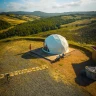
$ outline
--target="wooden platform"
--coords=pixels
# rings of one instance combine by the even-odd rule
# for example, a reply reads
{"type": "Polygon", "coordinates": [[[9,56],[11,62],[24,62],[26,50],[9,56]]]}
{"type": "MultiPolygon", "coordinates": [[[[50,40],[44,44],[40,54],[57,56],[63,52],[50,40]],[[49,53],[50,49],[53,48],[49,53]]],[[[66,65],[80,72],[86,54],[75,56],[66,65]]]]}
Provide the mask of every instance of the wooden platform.
{"type": "MultiPolygon", "coordinates": [[[[58,55],[49,54],[43,51],[42,48],[40,48],[36,49],[31,51],[30,50],[31,54],[34,54],[36,58],[36,55],[45,59],[51,62],[55,60],[58,56],[58,55]]],[[[70,55],[71,51],[72,52],[76,50],[72,48],[69,48],[69,52],[64,55],[64,58],[70,55]]],[[[33,56],[34,55],[32,55],[32,56],[33,56]]]]}

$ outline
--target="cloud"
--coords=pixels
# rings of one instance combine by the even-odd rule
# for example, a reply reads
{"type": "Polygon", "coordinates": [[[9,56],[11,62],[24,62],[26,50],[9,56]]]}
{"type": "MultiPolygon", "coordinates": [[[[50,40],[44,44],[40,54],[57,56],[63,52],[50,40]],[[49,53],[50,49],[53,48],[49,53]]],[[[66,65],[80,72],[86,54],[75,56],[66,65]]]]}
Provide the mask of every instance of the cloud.
{"type": "Polygon", "coordinates": [[[62,8],[71,7],[80,6],[81,5],[81,1],[75,1],[77,2],[72,2],[66,3],[59,5],[61,4],[53,6],[53,8],[62,8]]]}
{"type": "Polygon", "coordinates": [[[96,0],[81,0],[81,4],[80,8],[83,10],[88,11],[96,11],[96,0]]]}
{"type": "Polygon", "coordinates": [[[23,0],[23,1],[22,5],[21,3],[11,2],[7,4],[7,10],[10,11],[10,10],[13,11],[13,10],[16,11],[20,11],[18,10],[25,11],[31,11],[38,10],[43,11],[47,11],[51,10],[52,6],[56,4],[55,0],[47,0],[49,1],[43,0],[39,0],[38,2],[34,0],[23,0]]]}
{"type": "Polygon", "coordinates": [[[55,9],[57,9],[65,11],[96,11],[96,0],[79,0],[77,1],[65,3],[59,4],[52,7],[55,9]]]}
{"type": "Polygon", "coordinates": [[[91,11],[89,10],[95,11],[96,9],[96,0],[79,0],[71,2],[71,1],[66,3],[66,2],[63,1],[62,3],[58,1],[57,3],[57,0],[19,0],[23,2],[18,2],[14,1],[16,2],[11,2],[7,3],[6,9],[4,10],[11,11],[37,11],[52,12],[58,12],[73,11],[86,11],[84,10],[91,11]]]}

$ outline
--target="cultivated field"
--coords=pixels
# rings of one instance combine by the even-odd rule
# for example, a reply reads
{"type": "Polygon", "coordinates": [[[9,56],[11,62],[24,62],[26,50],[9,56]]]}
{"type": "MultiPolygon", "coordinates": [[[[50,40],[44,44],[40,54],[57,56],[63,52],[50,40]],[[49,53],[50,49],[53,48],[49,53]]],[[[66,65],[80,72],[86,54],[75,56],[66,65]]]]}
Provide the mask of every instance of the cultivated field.
{"type": "Polygon", "coordinates": [[[58,62],[52,64],[44,59],[39,57],[34,57],[34,55],[29,52],[29,47],[30,43],[32,46],[32,50],[39,48],[43,46],[43,42],[38,41],[26,40],[16,40],[14,41],[9,41],[11,42],[6,41],[6,43],[4,42],[0,42],[0,77],[2,77],[1,73],[2,74],[6,73],[10,73],[10,72],[14,74],[14,76],[10,77],[10,82],[8,83],[6,82],[6,78],[4,78],[0,79],[0,95],[3,96],[66,96],[67,93],[67,96],[88,96],[92,95],[94,96],[96,95],[95,91],[96,87],[96,82],[93,81],[85,77],[84,78],[79,75],[81,70],[83,70],[86,65],[90,65],[95,63],[85,54],[82,51],[75,49],[75,51],[70,54],[71,55],[67,57],[63,59],[62,59],[58,62]],[[22,71],[20,74],[20,70],[24,70],[27,69],[27,71],[22,73],[22,71]],[[44,68],[40,66],[42,66],[47,66],[44,68]],[[35,69],[33,72],[32,70],[35,68],[35,69]],[[17,71],[17,75],[15,74],[17,71]]]}

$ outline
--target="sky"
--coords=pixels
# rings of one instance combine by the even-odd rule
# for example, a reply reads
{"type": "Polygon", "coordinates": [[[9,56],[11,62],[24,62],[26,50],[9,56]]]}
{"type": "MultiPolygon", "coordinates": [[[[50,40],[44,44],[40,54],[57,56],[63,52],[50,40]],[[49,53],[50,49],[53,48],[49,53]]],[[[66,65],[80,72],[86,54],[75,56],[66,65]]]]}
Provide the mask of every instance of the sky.
{"type": "Polygon", "coordinates": [[[0,12],[16,11],[27,11],[31,12],[36,11],[41,11],[49,13],[56,13],[67,12],[86,11],[96,11],[96,0],[0,0],[0,12]]]}

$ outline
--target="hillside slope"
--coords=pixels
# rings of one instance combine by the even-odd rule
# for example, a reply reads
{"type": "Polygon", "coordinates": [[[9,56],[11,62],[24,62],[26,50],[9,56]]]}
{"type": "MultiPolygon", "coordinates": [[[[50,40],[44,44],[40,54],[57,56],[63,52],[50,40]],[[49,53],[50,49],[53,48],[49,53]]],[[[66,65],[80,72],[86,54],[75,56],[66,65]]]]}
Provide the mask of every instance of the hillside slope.
{"type": "Polygon", "coordinates": [[[58,16],[47,18],[42,18],[38,20],[28,22],[21,24],[20,24],[9,30],[5,32],[1,33],[0,34],[0,39],[2,39],[14,36],[31,36],[29,35],[36,37],[44,37],[44,38],[52,34],[59,34],[65,37],[66,37],[67,40],[73,41],[81,43],[83,43],[96,44],[96,27],[95,29],[96,23],[96,18],[92,16],[93,17],[88,16],[84,17],[79,15],[78,16],[72,15],[74,16],[70,15],[72,16],[68,15],[70,16],[58,16]]]}
{"type": "Polygon", "coordinates": [[[67,19],[65,20],[60,17],[62,16],[58,16],[56,17],[45,18],[43,19],[37,20],[30,22],[32,21],[28,22],[25,23],[21,24],[20,24],[9,30],[1,34],[0,33],[0,37],[1,39],[14,36],[26,36],[39,33],[40,32],[46,32],[44,31],[59,29],[61,24],[67,24],[71,22],[73,22],[79,19],[67,19]]]}
{"type": "Polygon", "coordinates": [[[79,25],[78,23],[78,26],[75,25],[77,21],[74,23],[75,22],[67,24],[63,25],[64,26],[60,28],[60,29],[48,31],[39,33],[40,34],[35,34],[31,36],[36,37],[43,37],[44,38],[52,34],[59,34],[65,37],[66,37],[67,40],[74,41],[80,43],[87,43],[96,45],[96,23],[95,22],[91,22],[91,24],[88,19],[87,25],[88,24],[87,26],[85,22],[81,22],[83,23],[79,25]]]}
{"type": "Polygon", "coordinates": [[[85,43],[91,42],[95,41],[93,42],[96,42],[96,21],[95,23],[88,25],[82,28],[77,30],[78,31],[81,38],[82,38],[81,41],[81,42],[85,41],[85,43]]]}

